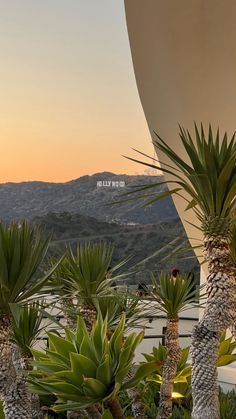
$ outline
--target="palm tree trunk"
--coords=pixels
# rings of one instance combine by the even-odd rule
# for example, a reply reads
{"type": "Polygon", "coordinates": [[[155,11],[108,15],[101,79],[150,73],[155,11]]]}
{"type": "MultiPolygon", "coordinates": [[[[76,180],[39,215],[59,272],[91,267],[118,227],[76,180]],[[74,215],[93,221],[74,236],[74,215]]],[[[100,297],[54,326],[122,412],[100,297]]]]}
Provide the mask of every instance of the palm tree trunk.
{"type": "Polygon", "coordinates": [[[23,376],[18,376],[11,384],[8,388],[6,393],[4,395],[4,401],[3,403],[5,419],[20,419],[18,418],[30,419],[32,418],[31,407],[31,398],[29,394],[25,380],[23,376]]]}
{"type": "Polygon", "coordinates": [[[24,379],[20,379],[23,378],[23,371],[27,372],[32,370],[33,369],[31,361],[31,358],[28,353],[26,354],[21,354],[20,349],[14,344],[12,344],[12,355],[13,363],[15,367],[16,373],[18,377],[18,380],[21,380],[22,387],[24,387],[28,394],[31,400],[31,409],[32,419],[43,419],[43,413],[40,409],[40,402],[39,397],[37,394],[33,394],[28,391],[27,386],[24,379]]]}
{"type": "Polygon", "coordinates": [[[236,321],[235,323],[234,321],[233,326],[232,325],[230,329],[232,336],[233,336],[235,341],[236,341],[236,321]]]}
{"type": "Polygon", "coordinates": [[[82,304],[79,311],[85,322],[85,324],[89,333],[90,333],[95,322],[97,318],[97,311],[95,307],[91,305],[88,305],[84,304],[83,306],[82,304]]]}
{"type": "Polygon", "coordinates": [[[160,398],[158,419],[169,419],[172,414],[172,395],[174,384],[174,380],[176,373],[177,369],[177,365],[181,355],[181,352],[179,344],[179,319],[167,319],[167,327],[166,331],[165,344],[167,351],[167,357],[163,369],[163,374],[161,387],[160,392],[160,398]]]}
{"type": "Polygon", "coordinates": [[[125,414],[124,416],[123,410],[117,397],[111,400],[110,400],[106,403],[114,419],[125,419],[125,414]]]}
{"type": "Polygon", "coordinates": [[[81,410],[77,412],[72,411],[68,412],[67,413],[67,419],[84,419],[89,417],[86,411],[82,410],[81,410]]]}
{"type": "Polygon", "coordinates": [[[23,375],[18,375],[13,362],[13,358],[12,349],[9,336],[10,336],[10,320],[8,316],[1,316],[0,319],[0,394],[3,404],[5,419],[18,419],[20,418],[31,419],[31,399],[25,383],[25,379],[23,375]]]}
{"type": "MultiPolygon", "coordinates": [[[[40,407],[40,400],[38,394],[31,393],[30,395],[31,399],[31,405],[32,419],[43,419],[43,413],[40,407]]],[[[28,354],[23,354],[20,360],[21,368],[27,372],[32,370],[33,369],[32,362],[32,358],[29,357],[28,354]]]]}
{"type": "Polygon", "coordinates": [[[88,416],[89,418],[100,419],[102,418],[102,416],[97,407],[96,406],[95,404],[94,406],[90,406],[86,408],[86,410],[89,416],[88,416]]]}
{"type": "Polygon", "coordinates": [[[208,297],[206,307],[202,319],[194,329],[192,340],[192,346],[191,351],[193,368],[192,375],[193,405],[192,419],[219,419],[220,415],[219,410],[217,377],[217,364],[219,345],[219,340],[222,332],[234,324],[235,318],[236,294],[236,270],[234,265],[231,261],[229,243],[230,237],[228,233],[225,237],[219,236],[207,236],[204,241],[205,255],[209,265],[209,274],[207,278],[207,291],[208,297]]]}
{"type": "Polygon", "coordinates": [[[129,398],[132,402],[132,412],[134,416],[134,418],[145,419],[147,419],[147,416],[145,411],[144,404],[141,397],[140,391],[135,387],[136,388],[134,388],[127,390],[127,393],[129,398]]]}
{"type": "MultiPolygon", "coordinates": [[[[136,387],[129,389],[127,391],[128,396],[132,403],[132,412],[135,418],[143,419],[147,419],[147,416],[145,410],[144,403],[143,403],[139,389],[136,387]]],[[[128,372],[127,376],[127,380],[131,379],[133,377],[134,373],[133,369],[132,369],[128,372]]]]}

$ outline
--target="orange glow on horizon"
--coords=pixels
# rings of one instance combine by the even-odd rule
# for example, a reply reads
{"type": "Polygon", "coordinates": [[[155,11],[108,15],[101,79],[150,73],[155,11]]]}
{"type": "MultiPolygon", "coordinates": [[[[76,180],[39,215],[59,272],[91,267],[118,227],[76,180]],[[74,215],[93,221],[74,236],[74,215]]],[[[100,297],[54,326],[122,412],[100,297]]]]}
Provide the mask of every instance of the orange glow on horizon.
{"type": "Polygon", "coordinates": [[[105,0],[91,4],[82,0],[71,0],[70,5],[55,0],[38,2],[12,0],[1,5],[0,45],[1,51],[0,78],[1,82],[0,109],[0,137],[1,141],[0,174],[0,182],[38,180],[59,182],[67,181],[84,175],[105,171],[130,174],[141,173],[146,168],[120,157],[124,154],[134,156],[131,147],[139,149],[149,154],[153,154],[151,140],[138,95],[132,64],[124,12],[123,2],[109,2],[105,0]]]}

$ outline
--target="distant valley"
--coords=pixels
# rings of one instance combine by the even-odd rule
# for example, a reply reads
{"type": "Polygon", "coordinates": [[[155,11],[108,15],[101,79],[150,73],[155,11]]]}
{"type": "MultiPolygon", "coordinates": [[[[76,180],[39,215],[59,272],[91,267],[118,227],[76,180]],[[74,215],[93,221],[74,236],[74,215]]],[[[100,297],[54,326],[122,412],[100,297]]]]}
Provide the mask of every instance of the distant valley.
{"type": "MultiPolygon", "coordinates": [[[[158,274],[162,271],[170,271],[175,265],[183,272],[193,271],[198,274],[199,268],[197,260],[189,246],[186,235],[171,198],[167,198],[144,208],[144,201],[130,201],[122,204],[110,205],[125,198],[122,194],[132,191],[135,187],[164,181],[161,176],[138,176],[118,175],[105,172],[90,176],[86,176],[64,183],[30,182],[0,184],[0,217],[4,222],[17,221],[28,219],[31,223],[43,226],[47,233],[52,234],[51,255],[61,255],[69,243],[74,248],[77,242],[92,241],[104,241],[113,243],[115,248],[113,264],[130,255],[131,259],[127,265],[130,272],[129,283],[150,282],[151,271],[158,274]]],[[[157,193],[161,193],[167,189],[164,184],[157,188],[157,193]]]]}

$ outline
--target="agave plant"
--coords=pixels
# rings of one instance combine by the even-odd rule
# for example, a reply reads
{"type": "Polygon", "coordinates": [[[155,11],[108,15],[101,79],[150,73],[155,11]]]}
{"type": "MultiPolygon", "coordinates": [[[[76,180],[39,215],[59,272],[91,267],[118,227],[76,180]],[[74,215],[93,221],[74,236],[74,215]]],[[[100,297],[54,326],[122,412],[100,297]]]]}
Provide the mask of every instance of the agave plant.
{"type": "Polygon", "coordinates": [[[4,412],[6,419],[15,419],[20,417],[31,418],[31,398],[26,388],[22,383],[24,377],[19,377],[13,363],[10,338],[12,334],[10,330],[12,317],[12,310],[16,304],[18,305],[23,304],[34,297],[42,288],[51,274],[54,268],[53,268],[41,279],[36,276],[38,270],[45,257],[49,243],[49,238],[44,238],[42,232],[38,229],[31,229],[27,223],[19,225],[13,223],[8,227],[0,223],[0,338],[0,394],[1,398],[4,402],[4,412]]]}
{"type": "Polygon", "coordinates": [[[142,379],[157,368],[157,361],[145,363],[139,366],[131,380],[125,380],[128,373],[132,366],[135,350],[143,337],[143,332],[138,334],[132,333],[124,340],[125,314],[121,319],[110,339],[107,336],[107,319],[103,320],[100,311],[97,320],[92,329],[91,334],[88,333],[84,320],[79,315],[77,329],[74,333],[68,329],[64,338],[48,332],[49,346],[45,353],[33,351],[36,370],[31,373],[30,384],[32,391],[41,394],[54,394],[59,398],[54,408],[57,412],[67,410],[74,411],[101,403],[109,409],[114,418],[125,418],[117,397],[120,391],[134,386],[142,379]]]}
{"type": "Polygon", "coordinates": [[[179,275],[175,278],[165,274],[161,274],[158,282],[153,276],[153,297],[156,299],[159,309],[166,314],[167,318],[165,341],[167,356],[164,363],[160,396],[160,403],[159,416],[161,419],[170,418],[172,413],[172,395],[178,364],[181,357],[181,351],[179,343],[179,313],[187,308],[191,305],[196,305],[197,299],[195,285],[192,281],[192,279],[185,276],[179,275]]]}
{"type": "MultiPolygon", "coordinates": [[[[204,250],[205,258],[208,263],[207,291],[208,297],[203,316],[194,330],[192,342],[193,376],[192,382],[194,407],[192,417],[196,419],[204,418],[219,419],[219,410],[217,376],[217,360],[220,336],[223,331],[233,326],[235,322],[236,288],[235,278],[236,274],[236,267],[232,260],[230,248],[231,236],[231,226],[236,198],[236,147],[235,134],[229,142],[226,132],[221,142],[219,129],[214,137],[210,126],[207,137],[202,126],[199,130],[195,124],[195,142],[190,134],[185,128],[180,128],[180,137],[189,160],[188,163],[176,153],[157,134],[153,144],[157,152],[160,150],[174,165],[167,164],[162,166],[162,170],[170,176],[169,184],[173,183],[177,186],[169,192],[165,192],[165,196],[176,193],[182,196],[181,191],[185,192],[184,200],[188,196],[188,204],[186,209],[192,209],[200,223],[204,238],[204,250]]],[[[149,202],[154,202],[163,197],[154,192],[149,202]]],[[[140,163],[157,168],[155,165],[139,161],[140,163]]]]}
{"type": "MultiPolygon", "coordinates": [[[[104,319],[107,318],[108,324],[108,336],[111,336],[120,320],[123,313],[125,313],[126,322],[125,326],[126,334],[128,329],[132,329],[143,326],[142,321],[141,314],[142,312],[142,316],[150,314],[150,309],[147,308],[147,304],[139,299],[135,296],[130,293],[122,291],[118,293],[116,290],[112,295],[105,296],[98,299],[98,306],[104,319]]],[[[132,410],[134,417],[137,417],[141,419],[146,419],[147,417],[144,404],[139,390],[136,386],[127,390],[127,394],[132,403],[132,410]]],[[[127,377],[131,379],[133,375],[133,371],[131,369],[128,373],[127,377]]]]}

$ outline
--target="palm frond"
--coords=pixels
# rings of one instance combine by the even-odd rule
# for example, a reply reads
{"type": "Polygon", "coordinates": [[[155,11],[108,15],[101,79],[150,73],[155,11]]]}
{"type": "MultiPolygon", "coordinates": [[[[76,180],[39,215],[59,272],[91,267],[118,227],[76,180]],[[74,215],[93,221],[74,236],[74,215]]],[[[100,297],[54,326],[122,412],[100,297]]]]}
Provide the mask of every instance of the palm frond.
{"type": "Polygon", "coordinates": [[[96,299],[109,293],[111,285],[124,279],[126,275],[122,273],[113,274],[118,271],[128,262],[129,258],[127,258],[111,268],[113,252],[113,246],[104,242],[100,243],[91,243],[79,244],[75,253],[69,248],[64,259],[51,277],[51,286],[55,288],[60,295],[65,296],[69,296],[75,298],[80,302],[85,302],[92,305],[96,304],[96,299]],[[109,270],[111,275],[107,275],[109,270]]]}
{"type": "Polygon", "coordinates": [[[196,283],[192,281],[192,278],[187,276],[179,275],[175,278],[174,278],[169,275],[162,273],[158,279],[152,276],[153,282],[153,291],[152,296],[156,299],[159,309],[165,313],[166,313],[167,317],[173,319],[177,319],[180,312],[184,311],[189,305],[196,306],[199,304],[199,291],[196,286],[196,283]]]}
{"type": "Polygon", "coordinates": [[[36,302],[32,304],[20,307],[19,305],[15,307],[14,315],[12,320],[11,335],[11,339],[13,343],[17,345],[21,353],[26,356],[31,357],[31,348],[44,328],[42,324],[43,316],[42,312],[39,309],[39,304],[36,302]]]}
{"type": "MultiPolygon", "coordinates": [[[[174,164],[162,167],[163,172],[171,176],[170,182],[175,182],[177,186],[176,190],[170,191],[170,194],[174,193],[180,194],[181,190],[185,191],[189,197],[187,210],[192,209],[202,224],[207,217],[213,219],[217,218],[224,219],[230,217],[236,202],[236,148],[235,133],[230,140],[225,132],[221,145],[220,142],[220,134],[218,129],[214,137],[211,125],[206,135],[202,125],[198,128],[195,123],[195,141],[192,137],[191,134],[182,127],[180,127],[180,138],[190,162],[188,163],[183,159],[155,132],[156,138],[153,142],[156,152],[161,151],[174,164]]],[[[128,157],[126,157],[133,161],[152,168],[159,169],[156,165],[128,157]]],[[[146,205],[155,203],[161,198],[154,190],[153,195],[153,199],[149,200],[146,205]]],[[[148,189],[157,187],[159,184],[153,185],[142,186],[142,191],[148,189]]],[[[141,190],[137,187],[136,193],[141,190]]],[[[141,195],[138,195],[138,199],[141,199],[141,195]]],[[[145,154],[135,150],[140,154],[145,154]]],[[[144,200],[148,196],[143,196],[144,200]]]]}
{"type": "Polygon", "coordinates": [[[35,298],[35,294],[39,292],[47,281],[49,273],[42,278],[37,274],[42,263],[45,259],[49,244],[50,238],[45,238],[43,232],[38,228],[32,228],[25,222],[22,224],[13,223],[9,226],[5,226],[4,224],[0,224],[0,313],[10,315],[11,312],[9,304],[14,303],[24,303],[31,298],[35,298]]]}

